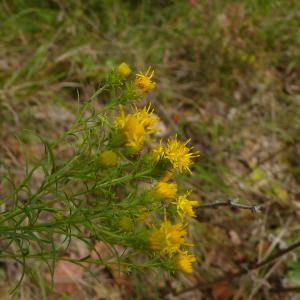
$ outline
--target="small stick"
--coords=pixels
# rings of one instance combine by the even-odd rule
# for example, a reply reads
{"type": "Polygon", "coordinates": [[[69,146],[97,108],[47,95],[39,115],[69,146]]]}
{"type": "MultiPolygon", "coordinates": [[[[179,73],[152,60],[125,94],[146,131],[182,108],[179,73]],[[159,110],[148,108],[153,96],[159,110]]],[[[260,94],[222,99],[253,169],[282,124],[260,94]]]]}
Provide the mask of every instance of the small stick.
{"type": "Polygon", "coordinates": [[[242,204],[237,202],[237,199],[227,199],[229,200],[219,201],[218,201],[206,204],[200,205],[195,208],[198,213],[201,209],[209,208],[213,208],[215,209],[221,207],[230,207],[240,209],[246,209],[250,210],[254,213],[259,213],[262,206],[260,205],[250,205],[242,204]]]}
{"type": "Polygon", "coordinates": [[[271,293],[296,293],[300,292],[300,286],[294,286],[290,287],[283,287],[275,288],[270,290],[271,293]]]}

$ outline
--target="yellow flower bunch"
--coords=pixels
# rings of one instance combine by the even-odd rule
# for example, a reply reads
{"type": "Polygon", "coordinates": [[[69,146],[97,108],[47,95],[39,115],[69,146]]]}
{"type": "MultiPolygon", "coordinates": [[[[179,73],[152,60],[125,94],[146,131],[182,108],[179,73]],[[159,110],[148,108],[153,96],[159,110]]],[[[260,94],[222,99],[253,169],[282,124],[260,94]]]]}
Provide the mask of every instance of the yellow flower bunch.
{"type": "Polygon", "coordinates": [[[144,108],[140,110],[135,105],[135,112],[134,114],[135,116],[145,129],[148,134],[157,132],[160,130],[154,126],[158,123],[159,119],[159,118],[154,115],[154,110],[151,106],[151,102],[148,106],[149,107],[144,107],[144,108]]]}
{"type": "Polygon", "coordinates": [[[38,193],[39,202],[35,201],[37,197],[36,184],[31,180],[35,177],[11,178],[16,184],[4,184],[9,188],[6,198],[13,200],[12,205],[7,206],[6,217],[1,219],[4,227],[19,235],[17,240],[14,233],[4,237],[6,243],[11,245],[6,254],[19,256],[18,251],[19,240],[26,243],[27,257],[41,258],[41,253],[52,251],[55,256],[50,258],[57,262],[68,246],[56,241],[75,238],[86,242],[94,254],[85,263],[92,262],[112,267],[123,266],[125,271],[147,267],[161,267],[170,271],[179,270],[188,273],[192,272],[192,263],[197,259],[187,251],[192,246],[187,239],[187,217],[196,215],[193,210],[197,202],[188,199],[188,194],[178,194],[179,187],[176,182],[169,181],[175,171],[190,171],[192,160],[198,155],[187,146],[189,141],[182,143],[175,137],[169,139],[155,148],[151,140],[143,150],[144,145],[157,130],[158,118],[150,104],[138,109],[134,101],[157,85],[152,79],[154,71],[150,68],[144,73],[138,73],[132,81],[128,77],[132,71],[127,63],[122,63],[105,76],[105,84],[94,93],[84,104],[77,116],[74,124],[64,133],[47,145],[45,156],[36,160],[38,165],[32,165],[28,171],[33,176],[39,169],[41,161],[45,162],[44,167],[48,168],[49,163],[60,166],[44,173],[43,183],[39,188],[38,193]],[[26,236],[19,233],[19,226],[13,226],[16,222],[20,223],[27,218],[27,211],[30,207],[33,215],[31,227],[25,226],[29,233],[34,234],[37,228],[42,231],[35,238],[28,240],[26,236]],[[98,241],[107,246],[117,256],[101,260],[98,241]],[[57,152],[64,144],[69,144],[68,159],[55,161],[59,156],[57,152]],[[95,100],[102,94],[113,95],[114,99],[102,107],[95,100]],[[27,202],[18,207],[19,192],[25,188],[28,193],[27,202]],[[51,213],[53,217],[47,226],[40,226],[45,221],[39,212],[43,211],[51,213]],[[120,109],[110,122],[110,110],[119,105],[120,109]],[[134,103],[128,113],[123,106],[126,103],[134,103]],[[56,235],[50,234],[56,228],[61,228],[56,235]],[[147,257],[149,262],[141,263],[147,257]]]}
{"type": "Polygon", "coordinates": [[[187,232],[183,224],[172,224],[166,219],[160,224],[160,228],[153,228],[149,236],[149,245],[151,249],[158,252],[162,254],[171,255],[178,252],[183,244],[184,244],[185,240],[184,238],[187,232]]]}
{"type": "Polygon", "coordinates": [[[122,106],[120,106],[120,111],[119,115],[115,118],[114,123],[114,127],[121,132],[123,138],[127,146],[132,148],[138,151],[146,140],[148,139],[148,135],[156,131],[155,125],[158,121],[157,117],[153,115],[153,110],[151,109],[151,105],[147,106],[149,107],[144,107],[141,111],[135,107],[135,113],[125,114],[124,110],[122,106]]]}
{"type": "MultiPolygon", "coordinates": [[[[133,232],[139,228],[143,228],[147,230],[146,239],[146,244],[147,248],[153,251],[155,255],[159,255],[162,259],[165,257],[170,261],[173,269],[188,273],[192,273],[192,263],[196,261],[195,256],[188,253],[187,248],[193,245],[187,243],[185,238],[187,234],[186,225],[183,221],[185,217],[191,217],[195,216],[193,208],[197,205],[197,201],[192,201],[188,199],[189,193],[181,195],[177,195],[178,187],[176,183],[169,181],[177,169],[179,172],[190,171],[194,158],[199,155],[187,146],[190,140],[183,143],[179,141],[176,135],[165,142],[161,141],[159,145],[150,151],[149,155],[144,157],[151,161],[150,173],[150,177],[157,180],[155,184],[143,193],[144,198],[136,199],[137,206],[135,211],[133,210],[133,220],[126,215],[119,218],[118,223],[118,228],[124,232],[133,232]],[[159,222],[154,219],[161,216],[161,207],[165,206],[164,219],[159,222]],[[174,209],[166,209],[169,206],[175,205],[176,209],[176,214],[174,209]]],[[[159,119],[155,114],[151,104],[139,109],[135,104],[131,108],[131,112],[125,113],[123,106],[120,106],[119,114],[114,118],[112,135],[115,134],[116,142],[114,147],[128,147],[134,150],[135,154],[142,149],[144,143],[148,140],[150,135],[158,131],[157,126],[159,119]]],[[[154,72],[150,66],[145,73],[139,72],[136,76],[134,81],[126,87],[133,88],[135,96],[141,96],[155,87],[155,83],[152,79],[154,72]]],[[[117,157],[113,151],[107,150],[102,153],[99,158],[103,166],[115,166],[117,162],[117,157]]],[[[117,73],[124,78],[130,74],[131,70],[127,64],[123,63],[117,67],[117,73]]],[[[124,153],[133,153],[124,151],[124,153]]]]}
{"type": "Polygon", "coordinates": [[[148,237],[148,241],[150,249],[161,255],[165,255],[170,256],[174,263],[175,268],[180,271],[188,273],[192,273],[192,263],[196,261],[195,255],[189,255],[187,250],[182,250],[182,247],[193,246],[192,244],[188,244],[185,239],[187,232],[184,224],[180,223],[174,224],[167,220],[165,215],[164,221],[157,227],[152,228],[148,237]]]}

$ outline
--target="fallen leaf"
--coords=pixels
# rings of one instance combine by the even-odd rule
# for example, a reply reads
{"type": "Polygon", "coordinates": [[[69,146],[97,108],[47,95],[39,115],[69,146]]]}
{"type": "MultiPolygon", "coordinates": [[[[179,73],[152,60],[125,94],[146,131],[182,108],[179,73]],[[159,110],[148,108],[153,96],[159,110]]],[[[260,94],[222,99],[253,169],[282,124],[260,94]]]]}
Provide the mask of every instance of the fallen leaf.
{"type": "Polygon", "coordinates": [[[219,282],[213,285],[212,289],[212,293],[215,299],[225,299],[233,297],[235,294],[235,290],[228,282],[222,281],[223,282],[219,282]]]}
{"type": "Polygon", "coordinates": [[[262,256],[268,249],[270,245],[270,241],[266,239],[262,239],[257,246],[257,249],[259,256],[262,256]]]}
{"type": "Polygon", "coordinates": [[[181,118],[180,114],[174,112],[171,116],[172,121],[177,124],[177,122],[178,124],[181,118]]]}

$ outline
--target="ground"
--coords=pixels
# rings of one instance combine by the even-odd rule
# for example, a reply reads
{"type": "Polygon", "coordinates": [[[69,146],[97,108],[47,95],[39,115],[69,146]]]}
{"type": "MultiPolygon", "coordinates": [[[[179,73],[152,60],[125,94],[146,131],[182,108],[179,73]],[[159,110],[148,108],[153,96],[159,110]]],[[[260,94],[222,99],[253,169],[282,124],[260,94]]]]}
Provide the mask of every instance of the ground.
{"type": "MultiPolygon", "coordinates": [[[[217,278],[243,270],[249,262],[260,262],[297,241],[300,230],[299,226],[300,98],[299,75],[300,71],[300,2],[296,0],[190,1],[95,1],[16,1],[3,0],[0,5],[0,134],[2,141],[0,148],[0,173],[3,177],[8,170],[16,176],[21,176],[26,157],[35,157],[44,151],[37,139],[28,139],[22,148],[16,136],[22,136],[25,128],[52,140],[69,127],[74,119],[78,100],[83,101],[93,94],[103,80],[103,74],[122,61],[127,62],[137,70],[144,70],[151,64],[154,68],[157,87],[150,97],[162,121],[163,134],[167,136],[176,132],[182,140],[192,138],[191,145],[201,153],[187,179],[179,176],[193,191],[193,197],[203,204],[236,197],[242,203],[262,206],[261,213],[226,208],[201,210],[189,229],[198,261],[193,275],[176,275],[175,279],[155,274],[138,274],[122,275],[95,268],[99,281],[72,265],[62,263],[58,265],[54,291],[50,290],[49,276],[36,263],[32,267],[32,278],[26,278],[16,297],[22,299],[125,299],[129,296],[142,299],[296,299],[296,292],[288,293],[286,288],[300,285],[299,250],[282,257],[274,263],[244,275],[220,282],[217,278]],[[70,273],[77,274],[73,279],[70,273]]],[[[1,262],[1,299],[9,299],[8,292],[18,277],[18,267],[5,260],[1,262]]],[[[79,244],[74,251],[84,251],[79,244]]]]}

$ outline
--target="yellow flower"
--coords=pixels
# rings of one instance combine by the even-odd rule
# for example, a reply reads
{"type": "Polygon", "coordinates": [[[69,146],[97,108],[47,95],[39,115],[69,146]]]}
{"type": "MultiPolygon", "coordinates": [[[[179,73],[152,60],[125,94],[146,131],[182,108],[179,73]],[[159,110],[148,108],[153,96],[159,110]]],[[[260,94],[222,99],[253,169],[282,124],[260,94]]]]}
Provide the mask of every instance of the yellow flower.
{"type": "Polygon", "coordinates": [[[127,146],[131,147],[138,150],[140,149],[142,145],[146,138],[146,134],[143,126],[142,125],[134,115],[129,115],[127,119],[127,121],[123,129],[123,133],[126,138],[127,144],[127,146]]]}
{"type": "Polygon", "coordinates": [[[136,77],[133,83],[135,89],[139,95],[143,95],[144,94],[150,90],[155,88],[156,84],[155,82],[151,80],[152,77],[154,73],[154,71],[153,69],[152,71],[150,66],[144,75],[142,72],[136,74],[136,77]]]}
{"type": "Polygon", "coordinates": [[[126,145],[135,149],[135,150],[139,150],[144,142],[148,139],[147,135],[155,131],[154,125],[158,120],[158,118],[153,116],[153,111],[150,111],[150,106],[141,110],[135,108],[135,112],[130,114],[125,115],[125,113],[122,106],[120,108],[120,114],[115,118],[114,122],[114,126],[121,131],[122,135],[126,142],[126,145]]]}
{"type": "Polygon", "coordinates": [[[181,251],[175,258],[175,263],[177,270],[187,273],[192,273],[193,269],[192,268],[192,263],[196,261],[196,259],[194,255],[190,255],[187,251],[181,251]]]}
{"type": "Polygon", "coordinates": [[[196,153],[192,153],[190,147],[189,149],[186,145],[190,142],[190,139],[188,140],[184,143],[182,143],[177,140],[177,136],[174,137],[170,139],[168,139],[166,147],[163,147],[161,143],[160,144],[157,148],[153,150],[155,154],[158,159],[163,158],[169,160],[172,165],[175,169],[179,169],[182,173],[183,170],[187,170],[191,173],[190,166],[191,166],[193,162],[192,161],[193,158],[198,156],[198,154],[196,153]]]}
{"type": "Polygon", "coordinates": [[[179,251],[181,245],[184,244],[184,238],[186,234],[186,231],[183,224],[171,224],[166,218],[161,224],[159,228],[156,228],[152,230],[149,236],[149,245],[151,249],[160,253],[164,255],[171,255],[179,251]]]}
{"type": "Polygon", "coordinates": [[[143,126],[135,116],[136,115],[132,114],[125,115],[125,113],[122,106],[120,106],[120,112],[119,116],[116,117],[114,121],[114,126],[118,129],[119,129],[122,134],[127,146],[134,148],[135,150],[139,150],[141,147],[146,138],[145,136],[146,134],[143,126]]]}
{"type": "Polygon", "coordinates": [[[123,62],[117,66],[117,70],[118,74],[122,76],[122,77],[126,77],[130,75],[131,71],[131,69],[129,65],[127,63],[123,62]]]}
{"type": "Polygon", "coordinates": [[[135,108],[135,112],[134,114],[139,121],[143,126],[147,132],[148,134],[153,133],[159,131],[159,129],[155,127],[156,123],[159,121],[159,118],[153,115],[154,109],[151,108],[151,102],[148,107],[145,107],[141,110],[139,110],[136,106],[135,108]]]}
{"type": "Polygon", "coordinates": [[[173,198],[176,196],[177,190],[177,184],[175,183],[170,183],[159,181],[154,188],[154,196],[159,199],[173,198]]]}
{"type": "Polygon", "coordinates": [[[114,151],[110,150],[106,150],[101,153],[100,153],[99,157],[99,161],[102,166],[109,168],[109,167],[113,167],[117,165],[118,157],[116,153],[114,151]]]}
{"type": "Polygon", "coordinates": [[[175,202],[171,202],[177,205],[177,209],[178,214],[182,220],[185,216],[191,216],[189,217],[195,216],[195,213],[193,209],[194,206],[197,206],[198,202],[196,201],[192,201],[187,199],[187,197],[189,193],[185,194],[187,195],[182,195],[178,197],[177,198],[175,202]]]}

